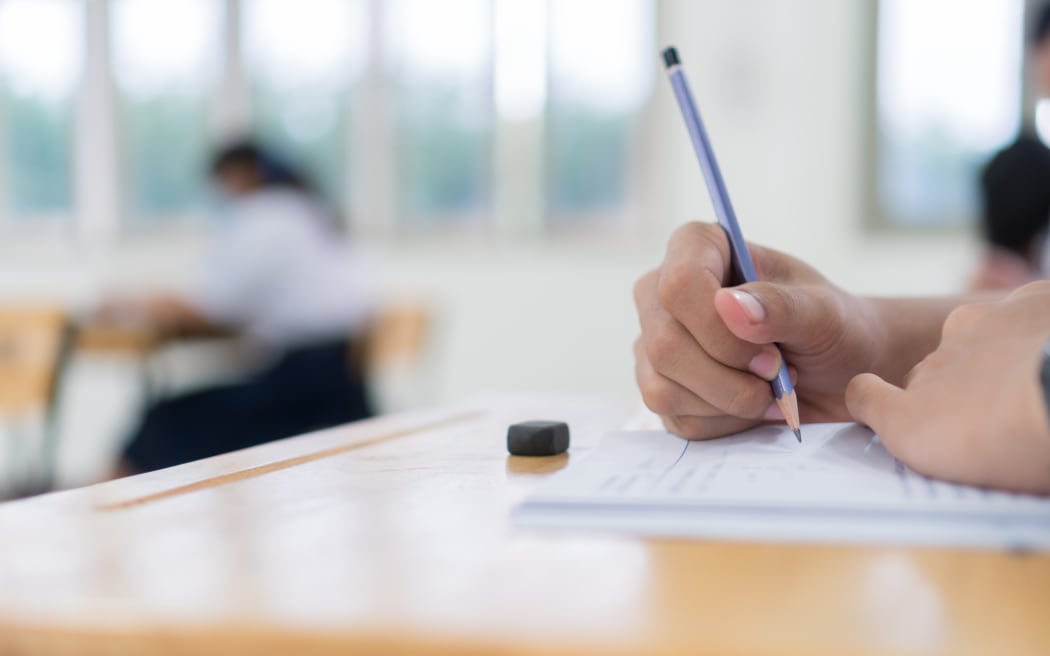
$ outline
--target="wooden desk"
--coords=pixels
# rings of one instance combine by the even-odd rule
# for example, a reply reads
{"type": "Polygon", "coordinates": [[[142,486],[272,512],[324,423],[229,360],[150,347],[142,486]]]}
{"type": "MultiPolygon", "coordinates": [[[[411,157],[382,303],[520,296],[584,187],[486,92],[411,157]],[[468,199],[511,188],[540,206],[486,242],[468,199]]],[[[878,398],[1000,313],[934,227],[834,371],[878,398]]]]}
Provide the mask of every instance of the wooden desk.
{"type": "Polygon", "coordinates": [[[144,357],[165,343],[169,339],[155,332],[144,329],[137,329],[89,322],[79,326],[77,330],[76,348],[87,352],[126,355],[136,357],[144,357]]]}
{"type": "Polygon", "coordinates": [[[574,460],[602,431],[623,421],[622,412],[603,404],[505,400],[435,412],[390,417],[294,439],[130,479],[0,506],[0,654],[456,654],[941,654],[1050,654],[1050,556],[921,549],[816,547],[648,540],[628,536],[524,530],[511,525],[508,510],[548,474],[574,460]],[[566,417],[573,425],[575,445],[569,457],[533,460],[510,458],[504,452],[505,426],[513,420],[566,417]]]}

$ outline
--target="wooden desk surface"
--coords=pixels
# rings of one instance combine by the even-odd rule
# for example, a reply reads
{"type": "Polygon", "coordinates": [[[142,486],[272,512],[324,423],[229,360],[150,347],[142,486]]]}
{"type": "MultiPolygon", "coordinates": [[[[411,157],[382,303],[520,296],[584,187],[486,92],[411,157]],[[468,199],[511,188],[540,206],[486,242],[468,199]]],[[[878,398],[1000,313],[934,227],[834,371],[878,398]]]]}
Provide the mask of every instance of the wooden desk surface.
{"type": "Polygon", "coordinates": [[[605,429],[621,423],[625,414],[603,404],[504,400],[434,412],[390,417],[286,441],[139,477],[0,506],[0,654],[448,654],[600,654],[1050,654],[1050,558],[1046,555],[873,547],[794,546],[655,540],[588,532],[523,530],[511,525],[508,510],[548,474],[572,461],[605,429]],[[567,458],[511,459],[504,450],[507,423],[542,416],[570,420],[575,447],[567,458]]]}

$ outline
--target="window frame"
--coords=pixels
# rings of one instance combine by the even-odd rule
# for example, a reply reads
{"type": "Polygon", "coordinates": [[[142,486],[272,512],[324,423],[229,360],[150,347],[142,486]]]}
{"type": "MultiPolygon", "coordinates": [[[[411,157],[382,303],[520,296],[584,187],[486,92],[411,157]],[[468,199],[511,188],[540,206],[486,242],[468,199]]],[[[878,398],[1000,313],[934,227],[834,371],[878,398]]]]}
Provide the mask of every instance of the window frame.
{"type": "MultiPolygon", "coordinates": [[[[79,226],[80,169],[77,158],[82,82],[86,72],[87,63],[85,58],[77,81],[69,93],[66,112],[70,121],[70,131],[68,149],[70,158],[67,166],[70,186],[70,204],[67,211],[34,213],[28,217],[21,218],[7,203],[0,203],[0,236],[52,239],[65,237],[77,230],[79,226]]],[[[10,163],[7,157],[0,156],[0,199],[10,199],[10,163]]],[[[7,91],[6,86],[0,89],[0,126],[5,126],[8,115],[7,91]]],[[[89,0],[80,0],[80,22],[82,30],[87,30],[89,18],[88,11],[89,0]]],[[[6,129],[0,129],[0,153],[6,153],[9,145],[6,129]]],[[[85,40],[82,44],[86,52],[88,44],[85,40]]],[[[0,86],[5,83],[0,76],[0,86]]]]}

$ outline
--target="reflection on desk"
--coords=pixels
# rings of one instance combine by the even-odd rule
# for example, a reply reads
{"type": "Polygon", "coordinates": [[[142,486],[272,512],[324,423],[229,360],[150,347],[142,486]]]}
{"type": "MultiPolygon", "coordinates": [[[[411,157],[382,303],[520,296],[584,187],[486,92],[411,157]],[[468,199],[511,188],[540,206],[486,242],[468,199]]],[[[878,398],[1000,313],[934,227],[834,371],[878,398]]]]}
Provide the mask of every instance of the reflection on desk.
{"type": "Polygon", "coordinates": [[[515,529],[509,511],[556,467],[546,460],[509,459],[504,448],[508,423],[538,418],[567,420],[574,430],[569,464],[605,431],[623,423],[626,408],[598,402],[518,398],[495,398],[436,411],[392,416],[263,446],[155,473],[0,507],[0,633],[17,653],[285,653],[450,654],[511,653],[574,654],[711,654],[1046,653],[1050,642],[1050,558],[1040,555],[923,549],[791,546],[645,539],[596,533],[515,529]]]}

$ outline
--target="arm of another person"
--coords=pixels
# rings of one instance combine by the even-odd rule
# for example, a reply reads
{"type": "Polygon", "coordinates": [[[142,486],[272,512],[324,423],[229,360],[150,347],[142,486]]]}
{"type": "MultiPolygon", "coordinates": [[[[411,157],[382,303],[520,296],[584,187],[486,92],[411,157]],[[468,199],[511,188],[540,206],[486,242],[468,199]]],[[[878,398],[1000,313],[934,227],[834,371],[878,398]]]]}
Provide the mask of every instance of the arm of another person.
{"type": "Polygon", "coordinates": [[[939,346],[912,369],[897,385],[868,372],[852,379],[845,396],[851,416],[874,429],[889,451],[912,469],[929,476],[964,483],[1041,494],[1050,494],[1050,422],[1040,381],[1041,355],[1050,333],[1050,282],[1037,282],[1024,286],[1001,301],[960,306],[947,317],[939,346]]]}
{"type": "Polygon", "coordinates": [[[287,251],[295,250],[301,240],[293,222],[278,214],[254,211],[255,215],[239,217],[234,229],[229,229],[215,243],[194,277],[195,281],[186,292],[166,292],[111,299],[101,306],[99,314],[102,320],[138,328],[143,328],[168,336],[227,335],[244,326],[257,312],[259,305],[267,302],[274,282],[283,275],[287,251]]]}
{"type": "Polygon", "coordinates": [[[192,300],[181,294],[172,292],[161,292],[131,297],[116,297],[103,301],[96,314],[99,321],[104,325],[123,326],[138,330],[145,330],[164,336],[207,335],[226,334],[228,328],[215,322],[203,314],[200,309],[192,300]]]}
{"type": "Polygon", "coordinates": [[[1012,290],[1039,279],[1040,275],[1027,260],[1019,255],[1003,249],[991,248],[983,255],[978,269],[971,280],[970,285],[971,291],[980,292],[998,290],[1012,290]]]}

